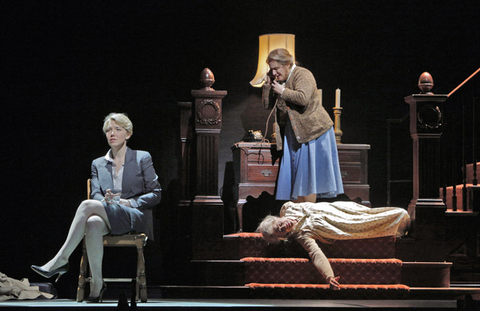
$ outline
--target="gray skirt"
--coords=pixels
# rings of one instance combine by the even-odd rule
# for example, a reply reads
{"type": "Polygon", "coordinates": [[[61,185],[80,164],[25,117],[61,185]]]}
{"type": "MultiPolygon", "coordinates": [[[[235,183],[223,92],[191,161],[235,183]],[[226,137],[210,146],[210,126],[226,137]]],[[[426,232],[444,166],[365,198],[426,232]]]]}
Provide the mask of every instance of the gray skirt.
{"type": "MultiPolygon", "coordinates": [[[[115,203],[110,203],[102,202],[108,217],[111,227],[110,235],[120,235],[130,233],[142,233],[148,231],[147,229],[149,226],[146,215],[141,210],[134,208],[115,203]]],[[[145,212],[151,212],[151,210],[145,210],[145,212]]]]}

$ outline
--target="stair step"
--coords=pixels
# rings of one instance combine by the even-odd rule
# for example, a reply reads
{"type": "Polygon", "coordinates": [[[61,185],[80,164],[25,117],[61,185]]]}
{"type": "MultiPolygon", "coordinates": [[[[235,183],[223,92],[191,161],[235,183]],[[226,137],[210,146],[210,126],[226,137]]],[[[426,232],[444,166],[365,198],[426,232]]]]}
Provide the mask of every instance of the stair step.
{"type": "MultiPolygon", "coordinates": [[[[474,163],[471,163],[466,165],[466,182],[469,183],[473,183],[474,176],[474,172],[473,167],[474,163]]],[[[477,170],[480,168],[480,162],[477,162],[476,164],[476,168],[477,170]]],[[[477,176],[475,176],[478,180],[479,175],[478,171],[476,173],[477,176]]]]}
{"type": "MultiPolygon", "coordinates": [[[[262,283],[317,284],[326,282],[320,274],[313,265],[309,259],[303,258],[262,258],[251,257],[242,259],[245,263],[245,283],[262,283]]],[[[341,259],[331,258],[329,261],[336,275],[341,277],[341,284],[396,284],[401,282],[401,276],[402,262],[397,259],[341,259]]]]}
{"type": "Polygon", "coordinates": [[[403,262],[402,269],[402,276],[401,283],[405,284],[412,287],[439,287],[448,288],[450,285],[450,271],[452,266],[452,262],[403,262]]]}
{"type": "MultiPolygon", "coordinates": [[[[200,284],[212,286],[241,286],[247,283],[305,283],[318,284],[326,282],[321,275],[307,258],[270,258],[248,257],[240,260],[196,260],[191,262],[196,265],[196,270],[199,274],[200,284]]],[[[330,258],[329,261],[336,275],[341,276],[341,284],[396,284],[401,282],[402,261],[397,259],[342,259],[330,258]]]]}
{"type": "MultiPolygon", "coordinates": [[[[245,258],[241,260],[201,260],[193,261],[197,266],[196,271],[203,274],[199,277],[202,285],[217,286],[242,286],[247,283],[301,283],[318,284],[324,282],[323,278],[307,258],[245,258]]],[[[395,284],[400,283],[412,287],[439,287],[448,288],[450,283],[450,270],[452,266],[452,262],[403,262],[397,259],[337,259],[333,258],[329,260],[336,275],[341,276],[341,284],[395,284]]]]}
{"type": "Polygon", "coordinates": [[[479,203],[475,202],[478,201],[478,193],[480,190],[480,186],[471,184],[470,182],[465,185],[466,189],[466,197],[467,195],[466,201],[467,206],[463,208],[463,184],[455,185],[456,205],[456,209],[453,209],[453,191],[454,187],[452,186],[446,187],[446,195],[444,198],[443,189],[444,188],[440,188],[439,192],[440,194],[440,198],[444,200],[447,207],[447,211],[454,211],[473,212],[475,209],[474,205],[479,203]]]}
{"type": "Polygon", "coordinates": [[[370,299],[407,299],[410,288],[408,286],[400,284],[382,285],[367,285],[363,284],[353,285],[349,284],[340,286],[340,290],[331,290],[328,285],[322,284],[272,284],[250,283],[245,285],[252,290],[252,296],[259,298],[275,298],[282,297],[282,299],[366,299],[367,296],[370,299]]]}
{"type": "MultiPolygon", "coordinates": [[[[268,257],[272,258],[291,257],[308,258],[308,254],[296,241],[282,242],[278,244],[269,244],[264,241],[260,233],[237,233],[223,236],[224,248],[226,251],[223,255],[223,259],[238,259],[246,257],[268,257]]],[[[395,244],[396,238],[392,236],[366,239],[342,240],[338,240],[331,244],[317,242],[322,250],[328,258],[375,258],[379,259],[395,257],[395,244]]]]}

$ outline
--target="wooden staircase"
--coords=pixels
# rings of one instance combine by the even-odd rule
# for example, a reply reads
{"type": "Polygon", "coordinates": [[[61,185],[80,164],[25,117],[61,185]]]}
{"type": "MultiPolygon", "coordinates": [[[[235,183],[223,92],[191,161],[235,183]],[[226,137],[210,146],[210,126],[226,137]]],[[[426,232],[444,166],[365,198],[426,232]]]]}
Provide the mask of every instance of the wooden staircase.
{"type": "MultiPolygon", "coordinates": [[[[474,170],[473,164],[467,164],[466,167],[465,181],[465,185],[461,184],[440,189],[440,196],[444,201],[447,207],[447,212],[461,212],[472,213],[474,214],[479,212],[480,206],[478,200],[478,193],[480,186],[475,184],[474,183],[474,170]],[[463,200],[465,195],[465,201],[463,200]]],[[[480,162],[478,162],[476,167],[480,167],[480,162]]]]}
{"type": "Polygon", "coordinates": [[[241,233],[222,236],[223,203],[217,195],[217,167],[209,171],[202,170],[204,163],[218,164],[218,135],[221,122],[213,122],[221,120],[221,101],[216,100],[214,91],[207,92],[212,101],[197,97],[194,104],[182,105],[181,122],[182,154],[183,167],[182,178],[183,190],[181,206],[192,206],[193,230],[193,243],[192,277],[197,283],[186,286],[162,286],[162,298],[261,298],[298,299],[302,298],[359,299],[461,299],[468,295],[480,297],[480,279],[471,271],[471,267],[478,267],[478,188],[472,185],[465,193],[471,203],[464,211],[449,209],[445,211],[445,205],[449,206],[447,194],[443,203],[437,192],[441,172],[437,153],[440,149],[440,139],[442,132],[441,118],[430,118],[429,113],[441,111],[448,95],[427,93],[422,87],[422,94],[413,94],[404,99],[410,106],[410,132],[413,143],[413,198],[408,208],[414,225],[411,235],[400,239],[389,237],[373,239],[343,241],[320,245],[340,279],[341,290],[335,291],[329,289],[313,266],[304,250],[295,242],[268,245],[256,233],[241,233]],[[468,270],[452,283],[452,271],[458,272],[457,266],[468,270]],[[216,112],[213,120],[210,113],[203,114],[203,108],[213,106],[216,112]],[[206,144],[204,138],[209,135],[213,143],[206,144]]]}
{"type": "MultiPolygon", "coordinates": [[[[453,262],[452,273],[452,283],[461,285],[480,284],[480,245],[479,241],[480,237],[480,186],[474,184],[473,163],[466,165],[466,177],[465,184],[456,185],[440,189],[440,195],[447,207],[445,215],[446,217],[446,237],[445,246],[447,253],[447,260],[453,262]]],[[[480,163],[476,163],[478,167],[480,163]]]]}
{"type": "MultiPolygon", "coordinates": [[[[338,241],[332,244],[319,243],[337,275],[341,277],[341,290],[335,291],[331,290],[309,260],[307,252],[296,242],[283,242],[277,245],[266,244],[258,233],[237,233],[223,236],[223,252],[216,258],[205,260],[193,260],[199,283],[191,288],[197,298],[201,293],[207,297],[227,298],[296,299],[455,299],[468,294],[480,294],[480,288],[450,287],[450,270],[453,264],[449,262],[409,262],[401,260],[402,247],[409,243],[408,238],[400,239],[393,237],[385,237],[369,239],[338,241]]],[[[180,289],[171,287],[167,297],[176,297],[174,293],[180,289]]],[[[187,287],[180,287],[184,296],[188,291],[187,287]]]]}

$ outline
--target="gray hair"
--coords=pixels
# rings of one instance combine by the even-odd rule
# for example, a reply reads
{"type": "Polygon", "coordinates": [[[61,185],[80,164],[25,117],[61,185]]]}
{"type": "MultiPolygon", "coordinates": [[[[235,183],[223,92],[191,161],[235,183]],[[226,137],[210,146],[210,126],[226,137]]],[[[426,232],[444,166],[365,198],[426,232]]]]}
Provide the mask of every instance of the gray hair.
{"type": "Polygon", "coordinates": [[[276,236],[274,234],[273,226],[275,221],[279,218],[279,217],[271,215],[267,215],[261,222],[256,231],[261,233],[264,240],[268,243],[276,244],[280,242],[280,239],[276,236]]]}

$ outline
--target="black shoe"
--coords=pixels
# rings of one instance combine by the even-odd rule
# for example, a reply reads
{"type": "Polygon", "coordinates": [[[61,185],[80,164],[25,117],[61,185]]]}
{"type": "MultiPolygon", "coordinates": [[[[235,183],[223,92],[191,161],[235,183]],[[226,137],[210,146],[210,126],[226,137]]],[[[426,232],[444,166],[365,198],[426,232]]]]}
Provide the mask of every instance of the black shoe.
{"type": "Polygon", "coordinates": [[[69,265],[68,261],[65,265],[60,267],[56,269],[51,271],[47,271],[38,266],[35,265],[31,265],[31,269],[42,276],[46,278],[50,278],[55,275],[58,274],[57,278],[56,278],[55,282],[58,282],[59,278],[69,270],[69,265]]]}
{"type": "Polygon", "coordinates": [[[102,302],[102,298],[103,294],[107,287],[105,282],[104,281],[99,295],[100,296],[94,297],[89,297],[86,299],[85,300],[86,303],[97,303],[102,302]]]}

